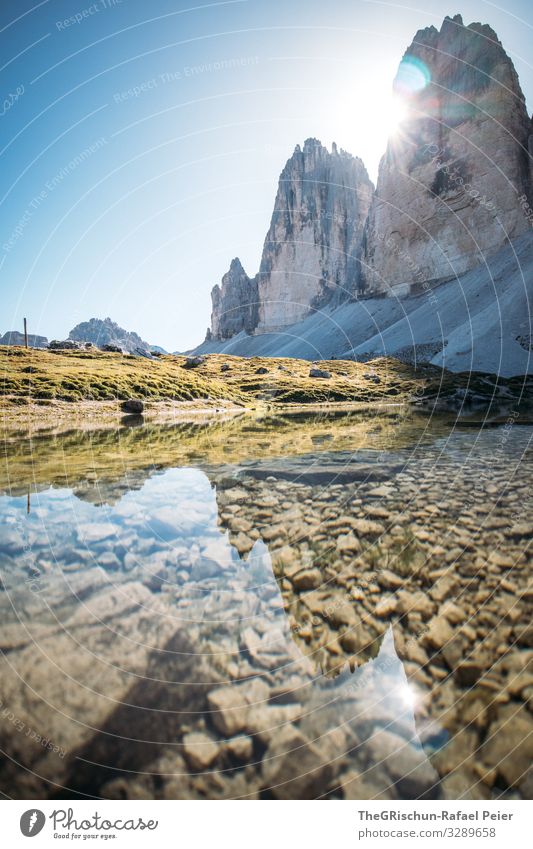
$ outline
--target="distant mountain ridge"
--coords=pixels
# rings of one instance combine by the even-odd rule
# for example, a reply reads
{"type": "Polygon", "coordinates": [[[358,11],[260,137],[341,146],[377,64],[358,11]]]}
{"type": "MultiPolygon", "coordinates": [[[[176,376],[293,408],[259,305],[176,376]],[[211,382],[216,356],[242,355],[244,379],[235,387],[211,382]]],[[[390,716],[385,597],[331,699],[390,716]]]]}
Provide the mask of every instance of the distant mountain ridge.
{"type": "Polygon", "coordinates": [[[135,353],[139,351],[153,351],[164,352],[164,349],[144,341],[136,332],[128,331],[121,327],[109,317],[104,319],[92,318],[75,326],[69,333],[68,339],[79,342],[88,342],[98,347],[109,345],[115,346],[129,353],[135,353]]]}
{"type": "MultiPolygon", "coordinates": [[[[25,343],[25,338],[23,333],[19,331],[7,331],[4,335],[0,336],[0,345],[13,346],[23,346],[25,343]]],[[[48,341],[47,337],[34,334],[28,334],[28,346],[34,348],[46,348],[48,345],[48,341]]]]}

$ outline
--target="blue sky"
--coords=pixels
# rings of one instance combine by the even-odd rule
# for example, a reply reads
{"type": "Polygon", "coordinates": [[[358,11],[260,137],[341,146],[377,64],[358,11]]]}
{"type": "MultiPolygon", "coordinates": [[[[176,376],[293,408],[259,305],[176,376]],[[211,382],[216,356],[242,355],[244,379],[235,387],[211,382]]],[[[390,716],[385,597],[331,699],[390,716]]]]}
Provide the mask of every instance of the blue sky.
{"type": "Polygon", "coordinates": [[[527,62],[533,33],[533,14],[529,0],[506,0],[505,7],[491,2],[464,2],[459,6],[437,0],[409,5],[361,0],[241,0],[209,3],[132,0],[2,0],[0,11],[2,101],[0,105],[0,242],[1,332],[21,327],[23,315],[28,316],[30,331],[62,339],[78,321],[107,315],[152,343],[180,351],[202,341],[210,316],[210,291],[237,255],[250,275],[256,274],[280,172],[295,145],[314,135],[330,148],[332,142],[363,158],[374,181],[386,142],[388,96],[398,62],[417,30],[460,12],[466,24],[478,20],[492,25],[515,64],[531,112],[533,100],[533,67],[527,62]]]}

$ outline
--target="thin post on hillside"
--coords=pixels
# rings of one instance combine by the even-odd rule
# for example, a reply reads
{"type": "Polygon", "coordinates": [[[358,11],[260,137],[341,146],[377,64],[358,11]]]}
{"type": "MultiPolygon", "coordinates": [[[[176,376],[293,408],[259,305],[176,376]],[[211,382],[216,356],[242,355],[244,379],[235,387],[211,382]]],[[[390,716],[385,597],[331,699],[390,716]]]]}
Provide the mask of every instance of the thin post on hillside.
{"type": "Polygon", "coordinates": [[[27,320],[25,316],[23,320],[24,324],[24,334],[25,348],[28,349],[28,341],[27,324],[27,320]]]}

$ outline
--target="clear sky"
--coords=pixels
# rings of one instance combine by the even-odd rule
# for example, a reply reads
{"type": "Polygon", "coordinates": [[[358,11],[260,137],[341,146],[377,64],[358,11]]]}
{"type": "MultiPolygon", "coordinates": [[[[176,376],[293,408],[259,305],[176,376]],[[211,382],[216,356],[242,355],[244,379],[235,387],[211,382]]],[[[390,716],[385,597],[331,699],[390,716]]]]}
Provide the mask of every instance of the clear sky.
{"type": "Polygon", "coordinates": [[[29,316],[29,331],[63,339],[78,321],[107,316],[151,342],[172,350],[189,348],[203,339],[210,315],[210,291],[237,255],[250,275],[257,273],[263,241],[269,224],[279,172],[297,144],[312,136],[362,157],[373,180],[386,143],[391,83],[400,59],[417,30],[460,12],[466,24],[476,20],[492,25],[514,62],[530,109],[533,102],[533,70],[530,53],[533,36],[532,0],[458,2],[407,0],[406,4],[373,0],[234,0],[208,3],[185,0],[2,0],[0,7],[2,101],[0,105],[0,279],[1,295],[0,332],[21,327],[23,315],[29,316]]]}

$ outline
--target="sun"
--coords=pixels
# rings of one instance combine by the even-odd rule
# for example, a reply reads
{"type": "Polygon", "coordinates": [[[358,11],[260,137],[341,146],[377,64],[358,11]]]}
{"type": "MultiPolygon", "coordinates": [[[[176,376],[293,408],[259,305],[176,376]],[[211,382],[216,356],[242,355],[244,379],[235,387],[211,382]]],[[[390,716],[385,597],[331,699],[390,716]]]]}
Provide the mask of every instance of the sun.
{"type": "Polygon", "coordinates": [[[388,136],[390,137],[395,135],[401,130],[402,126],[406,121],[408,117],[408,110],[402,98],[396,94],[392,94],[390,98],[390,102],[386,105],[387,115],[386,125],[388,130],[388,136]]]}
{"type": "MultiPolygon", "coordinates": [[[[385,87],[376,85],[367,88],[359,102],[360,114],[365,116],[362,125],[366,144],[380,149],[384,152],[388,142],[398,137],[406,126],[409,118],[409,109],[404,96],[400,93],[396,92],[389,86],[385,87]]],[[[362,131],[359,136],[364,136],[362,131]]]]}
{"type": "Polygon", "coordinates": [[[394,91],[389,75],[384,74],[370,79],[358,79],[356,86],[340,89],[331,101],[330,108],[324,119],[332,131],[332,136],[336,141],[345,140],[340,145],[361,158],[373,179],[377,178],[379,162],[386,150],[389,143],[400,143],[408,131],[412,115],[409,96],[402,91],[394,91]]]}
{"type": "Polygon", "coordinates": [[[358,125],[358,130],[356,148],[365,162],[373,162],[377,152],[381,156],[385,151],[388,144],[400,140],[407,127],[409,119],[409,110],[404,98],[391,90],[385,91],[376,87],[374,91],[368,90],[360,103],[360,113],[365,118],[358,125]]]}

